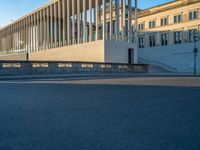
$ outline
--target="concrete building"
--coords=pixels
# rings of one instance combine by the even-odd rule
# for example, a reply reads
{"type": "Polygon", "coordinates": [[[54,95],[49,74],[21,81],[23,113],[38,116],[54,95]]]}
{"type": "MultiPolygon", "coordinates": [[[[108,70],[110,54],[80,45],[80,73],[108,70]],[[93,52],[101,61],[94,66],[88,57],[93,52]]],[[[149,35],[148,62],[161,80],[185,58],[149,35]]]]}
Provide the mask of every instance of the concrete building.
{"type": "Polygon", "coordinates": [[[133,62],[137,63],[137,50],[134,51],[132,23],[132,0],[77,0],[52,0],[45,5],[17,20],[0,30],[0,49],[1,53],[6,53],[6,55],[0,56],[0,59],[25,59],[26,55],[25,56],[26,51],[29,55],[29,60],[46,60],[75,61],[98,62],[127,63],[133,62]],[[127,22],[129,26],[125,26],[127,22]]]}
{"type": "MultiPolygon", "coordinates": [[[[0,59],[26,59],[24,51],[29,51],[29,60],[57,60],[78,61],[101,62],[132,63],[147,63],[164,67],[171,68],[179,72],[192,72],[194,63],[193,54],[194,45],[193,38],[195,34],[200,36],[200,0],[177,0],[150,8],[144,10],[138,9],[138,14],[134,14],[135,10],[131,4],[132,0],[53,0],[40,8],[8,25],[0,30],[0,51],[4,54],[0,56],[0,59]],[[135,18],[138,15],[138,26],[135,18]],[[138,28],[139,32],[135,32],[138,28]]],[[[200,53],[197,56],[197,71],[200,72],[200,53]]],[[[200,52],[200,37],[197,41],[197,47],[200,52]]]]}

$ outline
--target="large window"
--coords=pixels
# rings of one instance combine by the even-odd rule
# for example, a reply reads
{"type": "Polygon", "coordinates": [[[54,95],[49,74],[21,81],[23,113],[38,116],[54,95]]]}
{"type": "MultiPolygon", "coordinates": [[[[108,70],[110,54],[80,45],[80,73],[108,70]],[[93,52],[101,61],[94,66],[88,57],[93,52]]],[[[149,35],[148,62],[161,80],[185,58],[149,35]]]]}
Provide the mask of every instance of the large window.
{"type": "Polygon", "coordinates": [[[179,15],[175,15],[174,18],[174,23],[178,23],[182,21],[182,15],[180,13],[179,15]]]}
{"type": "Polygon", "coordinates": [[[193,20],[198,18],[198,11],[196,10],[194,11],[190,11],[189,14],[189,20],[193,20]]]}
{"type": "Polygon", "coordinates": [[[182,32],[180,31],[176,31],[178,32],[174,32],[174,44],[180,44],[182,41],[182,32]]]}
{"type": "Polygon", "coordinates": [[[144,38],[142,37],[143,38],[139,38],[139,48],[144,48],[144,38]]]}
{"type": "Polygon", "coordinates": [[[168,45],[168,34],[167,33],[163,33],[162,35],[161,33],[161,42],[162,46],[168,45]]]}
{"type": "Polygon", "coordinates": [[[161,21],[161,26],[168,25],[168,18],[166,17],[167,18],[162,18],[161,21]]]}
{"type": "Polygon", "coordinates": [[[155,20],[153,21],[149,21],[149,28],[153,28],[156,27],[156,21],[155,20]]]}
{"type": "Polygon", "coordinates": [[[144,30],[145,26],[144,23],[140,23],[138,26],[139,31],[140,30],[144,30]]]}
{"type": "Polygon", "coordinates": [[[150,47],[154,47],[155,46],[155,42],[156,38],[155,40],[155,35],[151,35],[150,37],[149,35],[149,43],[150,47]]]}
{"type": "Polygon", "coordinates": [[[197,31],[198,33],[197,29],[193,29],[189,30],[189,42],[194,42],[194,38],[196,34],[197,36],[197,31]]]}

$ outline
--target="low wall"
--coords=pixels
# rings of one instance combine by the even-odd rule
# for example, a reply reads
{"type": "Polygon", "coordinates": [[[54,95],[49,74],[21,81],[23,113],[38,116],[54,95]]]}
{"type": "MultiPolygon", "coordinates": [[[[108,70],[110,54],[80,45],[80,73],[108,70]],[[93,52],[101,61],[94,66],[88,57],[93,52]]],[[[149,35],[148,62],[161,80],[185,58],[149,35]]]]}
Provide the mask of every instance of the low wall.
{"type": "Polygon", "coordinates": [[[0,76],[11,75],[28,75],[35,74],[68,74],[83,73],[87,73],[91,74],[100,73],[144,73],[148,72],[148,65],[141,64],[133,65],[124,64],[106,63],[101,63],[81,62],[71,62],[61,61],[57,62],[39,61],[28,61],[30,62],[24,61],[0,61],[0,76]]]}

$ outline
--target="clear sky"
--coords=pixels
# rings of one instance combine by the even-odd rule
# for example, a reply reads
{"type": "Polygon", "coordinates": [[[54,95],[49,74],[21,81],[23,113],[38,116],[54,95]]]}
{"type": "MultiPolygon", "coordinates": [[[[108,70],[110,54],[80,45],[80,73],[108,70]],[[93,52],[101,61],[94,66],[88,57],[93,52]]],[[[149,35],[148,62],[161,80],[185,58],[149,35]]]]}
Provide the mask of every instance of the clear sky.
{"type": "MultiPolygon", "coordinates": [[[[49,1],[47,0],[0,0],[0,27],[2,27],[10,22],[10,20],[15,20],[20,17],[29,12],[30,12],[36,8],[49,1]]],[[[138,0],[139,9],[140,8],[144,9],[146,8],[171,1],[174,1],[172,0],[138,0]]]]}

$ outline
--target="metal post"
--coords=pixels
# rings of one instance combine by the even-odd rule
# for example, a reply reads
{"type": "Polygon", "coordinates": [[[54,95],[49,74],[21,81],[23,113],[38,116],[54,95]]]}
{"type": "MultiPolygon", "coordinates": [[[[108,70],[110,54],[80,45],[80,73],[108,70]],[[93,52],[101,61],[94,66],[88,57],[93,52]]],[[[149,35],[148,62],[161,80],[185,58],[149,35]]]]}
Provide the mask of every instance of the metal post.
{"type": "Polygon", "coordinates": [[[194,32],[194,51],[193,49],[194,57],[194,76],[196,76],[196,59],[198,51],[197,47],[196,46],[197,37],[194,32]]]}
{"type": "Polygon", "coordinates": [[[138,5],[137,7],[138,3],[138,2],[139,1],[135,0],[135,42],[134,57],[134,63],[137,64],[138,62],[138,7],[137,9],[138,5]]]}

